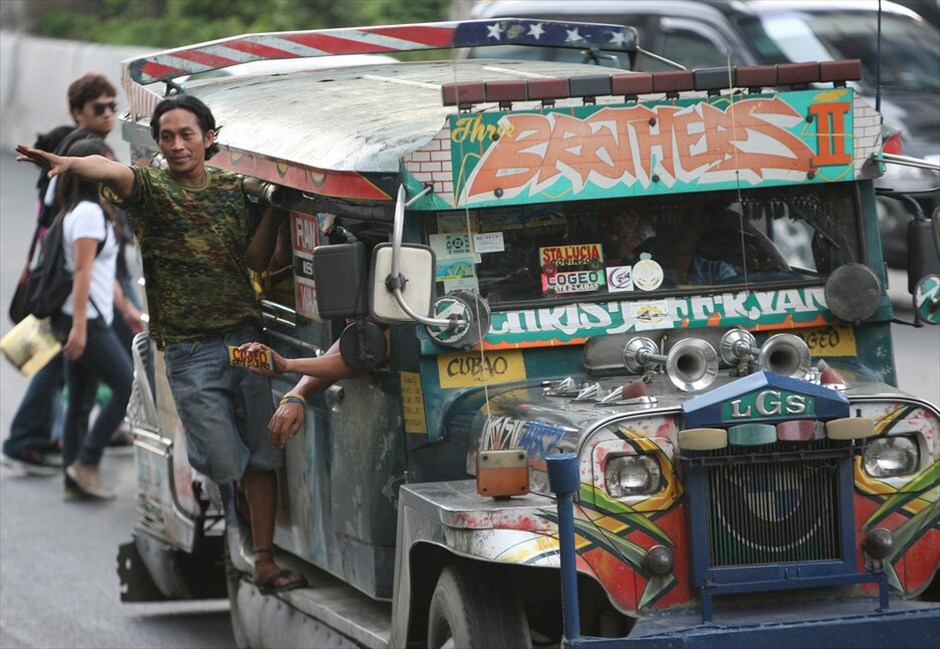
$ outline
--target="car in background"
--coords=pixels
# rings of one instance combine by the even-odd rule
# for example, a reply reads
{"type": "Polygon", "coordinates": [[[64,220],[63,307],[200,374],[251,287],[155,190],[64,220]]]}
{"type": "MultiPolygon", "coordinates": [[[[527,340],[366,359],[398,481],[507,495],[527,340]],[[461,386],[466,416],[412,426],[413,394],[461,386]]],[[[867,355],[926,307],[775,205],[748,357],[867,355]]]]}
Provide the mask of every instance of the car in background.
{"type": "MultiPolygon", "coordinates": [[[[854,87],[874,104],[879,79],[877,26],[879,2],[871,0],[852,2],[842,0],[622,0],[493,0],[476,3],[472,13],[473,18],[515,17],[589,21],[630,25],[638,30],[640,49],[688,68],[785,63],[812,60],[861,59],[863,79],[854,87]]],[[[915,12],[899,4],[881,1],[880,109],[887,125],[885,150],[940,163],[940,31],[915,12]]],[[[888,164],[885,175],[876,182],[880,190],[890,189],[913,196],[927,217],[940,203],[940,171],[888,164]]],[[[890,267],[907,268],[907,224],[912,217],[910,204],[884,195],[879,197],[880,226],[885,257],[890,267]]],[[[596,57],[597,63],[641,71],[672,69],[668,62],[640,53],[633,62],[603,54],[596,57]]],[[[582,56],[573,50],[547,50],[506,46],[497,52],[500,57],[515,58],[525,49],[525,55],[559,60],[582,56]]],[[[494,56],[493,48],[487,48],[486,57],[494,56]]]]}

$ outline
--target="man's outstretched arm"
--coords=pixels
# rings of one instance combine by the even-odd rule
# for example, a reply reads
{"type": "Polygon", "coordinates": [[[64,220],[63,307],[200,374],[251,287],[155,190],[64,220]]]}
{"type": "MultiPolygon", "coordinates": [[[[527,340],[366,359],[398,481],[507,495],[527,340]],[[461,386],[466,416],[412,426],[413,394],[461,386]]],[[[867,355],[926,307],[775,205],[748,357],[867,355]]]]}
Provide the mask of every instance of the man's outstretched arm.
{"type": "Polygon", "coordinates": [[[101,182],[113,190],[118,197],[124,200],[131,198],[134,186],[134,176],[130,167],[122,163],[97,155],[83,157],[63,156],[20,144],[15,147],[18,154],[17,161],[31,162],[45,169],[49,178],[68,172],[89,180],[101,182]]]}

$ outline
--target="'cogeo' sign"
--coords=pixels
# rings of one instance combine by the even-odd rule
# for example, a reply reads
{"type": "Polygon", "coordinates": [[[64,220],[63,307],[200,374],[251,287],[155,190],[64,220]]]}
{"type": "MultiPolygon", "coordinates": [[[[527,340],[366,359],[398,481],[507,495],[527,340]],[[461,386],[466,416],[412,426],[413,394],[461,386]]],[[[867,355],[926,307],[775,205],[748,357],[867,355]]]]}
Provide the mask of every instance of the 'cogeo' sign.
{"type": "Polygon", "coordinates": [[[781,390],[768,389],[759,392],[743,395],[739,398],[727,401],[722,404],[722,420],[727,421],[732,421],[744,419],[790,417],[807,417],[815,415],[815,399],[808,395],[792,393],[781,390]]]}

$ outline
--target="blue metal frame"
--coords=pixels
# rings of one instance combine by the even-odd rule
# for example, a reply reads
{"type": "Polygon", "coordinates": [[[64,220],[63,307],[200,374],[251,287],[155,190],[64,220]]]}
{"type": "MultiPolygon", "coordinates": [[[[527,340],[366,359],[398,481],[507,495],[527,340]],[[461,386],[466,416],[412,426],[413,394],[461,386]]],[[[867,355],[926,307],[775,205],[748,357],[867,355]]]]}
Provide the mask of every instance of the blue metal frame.
{"type": "MultiPolygon", "coordinates": [[[[887,585],[884,573],[856,574],[853,581],[847,579],[839,583],[877,582],[879,586],[879,610],[864,610],[865,602],[859,604],[860,608],[850,613],[835,613],[830,617],[787,622],[774,621],[770,616],[753,618],[753,622],[725,626],[709,623],[667,631],[617,638],[584,637],[580,629],[573,510],[573,497],[579,486],[577,455],[566,453],[546,457],[550,486],[557,499],[559,543],[560,547],[563,619],[564,628],[561,644],[562,649],[622,649],[633,645],[646,649],[750,649],[756,646],[804,646],[811,647],[824,645],[832,649],[896,646],[902,637],[904,647],[932,649],[936,646],[937,630],[940,626],[940,606],[902,602],[896,609],[888,610],[887,585]]],[[[825,584],[802,581],[792,586],[785,580],[774,582],[773,590],[825,584]]],[[[845,487],[840,481],[840,499],[845,487]]],[[[850,488],[852,472],[847,472],[850,488]]]]}
{"type": "Polygon", "coordinates": [[[706,466],[687,459],[681,460],[686,469],[684,478],[688,500],[687,512],[690,534],[690,555],[692,584],[700,589],[703,622],[711,622],[713,613],[712,598],[718,595],[809,588],[874,582],[879,584],[880,608],[888,608],[888,586],[884,571],[856,572],[857,554],[854,531],[852,448],[839,449],[823,454],[838,457],[838,480],[840,551],[841,560],[833,560],[727,567],[711,567],[708,556],[708,495],[706,466]]]}

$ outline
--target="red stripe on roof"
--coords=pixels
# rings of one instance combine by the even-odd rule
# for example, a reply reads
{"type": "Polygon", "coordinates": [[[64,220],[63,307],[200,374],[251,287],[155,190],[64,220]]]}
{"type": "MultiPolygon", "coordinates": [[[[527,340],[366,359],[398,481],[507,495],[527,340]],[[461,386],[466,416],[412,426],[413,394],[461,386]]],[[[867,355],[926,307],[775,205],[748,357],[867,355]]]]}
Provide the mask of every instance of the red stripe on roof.
{"type": "Polygon", "coordinates": [[[259,56],[266,59],[291,58],[298,58],[298,55],[287,50],[280,49],[245,39],[241,39],[230,42],[224,44],[224,46],[238,51],[259,56]]]}
{"type": "Polygon", "coordinates": [[[181,71],[180,68],[168,66],[148,59],[141,67],[140,71],[142,75],[147,75],[153,78],[159,79],[167,75],[171,75],[181,71]]]}
{"type": "Polygon", "coordinates": [[[380,52],[399,51],[399,48],[393,48],[370,43],[364,41],[342,38],[320,34],[297,34],[284,37],[284,39],[333,54],[350,54],[380,52]]]}
{"type": "Polygon", "coordinates": [[[199,64],[205,65],[214,68],[220,68],[229,66],[240,62],[235,59],[227,58],[208,53],[201,50],[187,50],[174,53],[176,57],[199,64]]]}
{"type": "Polygon", "coordinates": [[[370,29],[366,30],[373,33],[420,43],[426,45],[440,47],[448,47],[453,45],[454,32],[453,28],[419,26],[392,26],[370,29]]]}

